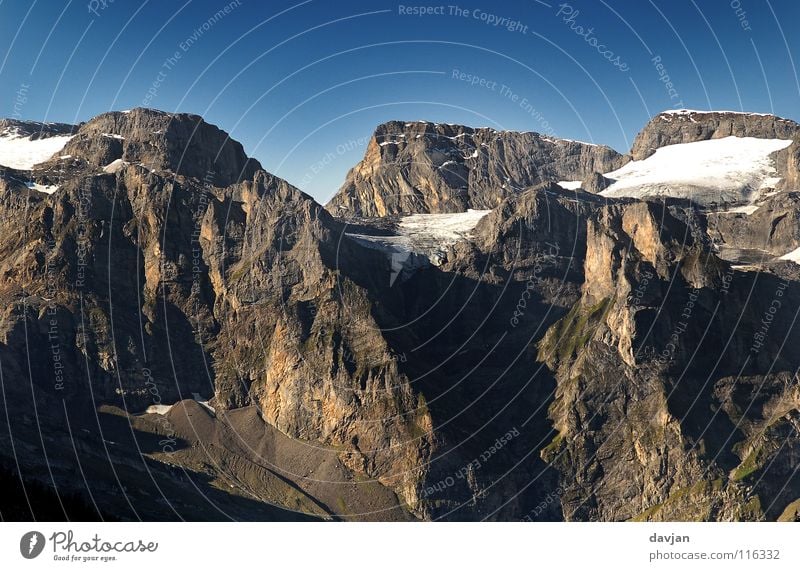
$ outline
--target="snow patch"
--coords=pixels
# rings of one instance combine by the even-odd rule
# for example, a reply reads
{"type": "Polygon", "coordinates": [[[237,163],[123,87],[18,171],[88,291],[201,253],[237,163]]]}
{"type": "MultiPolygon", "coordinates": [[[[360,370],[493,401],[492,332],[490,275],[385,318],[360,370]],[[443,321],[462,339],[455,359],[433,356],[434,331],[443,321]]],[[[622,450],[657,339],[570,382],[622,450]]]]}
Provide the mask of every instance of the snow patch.
{"type": "Polygon", "coordinates": [[[128,163],[121,159],[116,159],[107,165],[103,167],[103,171],[107,173],[115,173],[123,169],[128,163]]]}
{"type": "Polygon", "coordinates": [[[749,204],[750,205],[745,205],[719,212],[719,214],[738,214],[743,213],[747,215],[751,215],[761,207],[759,205],[749,204]]]}
{"type": "Polygon", "coordinates": [[[492,210],[470,210],[466,212],[442,214],[416,214],[403,217],[399,221],[394,235],[382,236],[348,233],[347,236],[370,248],[382,251],[389,257],[393,272],[399,273],[398,264],[406,271],[423,267],[429,262],[434,265],[442,264],[447,248],[462,239],[468,239],[479,221],[492,210]]]}
{"type": "Polygon", "coordinates": [[[7,130],[0,138],[0,165],[19,170],[30,170],[37,164],[44,162],[63,149],[72,136],[57,136],[33,140],[28,137],[19,136],[16,131],[7,130]]]}
{"type": "Polygon", "coordinates": [[[773,116],[772,114],[766,113],[747,112],[737,111],[728,111],[724,110],[718,111],[717,110],[711,111],[684,109],[670,109],[661,112],[659,115],[681,115],[704,114],[731,114],[738,115],[761,116],[773,116]]]}
{"type": "Polygon", "coordinates": [[[171,409],[173,405],[167,405],[160,404],[156,405],[152,405],[147,408],[145,412],[147,414],[155,414],[166,415],[171,409]]]}
{"type": "Polygon", "coordinates": [[[557,184],[566,190],[576,190],[580,189],[582,185],[582,181],[558,181],[557,184]]]}
{"type": "Polygon", "coordinates": [[[792,140],[732,137],[672,145],[660,148],[651,156],[643,160],[630,162],[621,168],[604,175],[615,182],[599,194],[609,197],[627,197],[642,198],[650,196],[667,196],[690,199],[702,205],[752,202],[759,197],[759,190],[775,186],[777,172],[770,154],[792,145],[792,140]]]}
{"type": "Polygon", "coordinates": [[[791,261],[795,263],[800,264],[800,248],[796,249],[780,257],[781,260],[786,260],[791,261]]]}
{"type": "Polygon", "coordinates": [[[104,137],[111,138],[120,140],[124,140],[124,137],[118,134],[106,133],[102,133],[103,138],[104,137]]]}
{"type": "Polygon", "coordinates": [[[36,190],[48,194],[52,194],[59,189],[59,185],[44,185],[33,182],[27,182],[26,185],[29,189],[36,190]]]}
{"type": "Polygon", "coordinates": [[[468,237],[480,220],[492,210],[476,210],[470,209],[466,212],[462,213],[434,214],[416,214],[404,217],[400,221],[398,226],[400,233],[413,241],[426,242],[437,242],[441,245],[449,246],[461,239],[468,237]]]}
{"type": "MultiPolygon", "coordinates": [[[[151,405],[145,410],[145,414],[153,414],[166,415],[174,405],[154,404],[156,405],[151,405]]],[[[192,393],[192,399],[215,415],[215,408],[211,406],[207,400],[203,400],[199,393],[192,393]]]]}
{"type": "Polygon", "coordinates": [[[208,410],[213,414],[215,414],[215,408],[210,405],[208,400],[202,400],[200,393],[192,393],[192,398],[199,404],[208,410]]]}

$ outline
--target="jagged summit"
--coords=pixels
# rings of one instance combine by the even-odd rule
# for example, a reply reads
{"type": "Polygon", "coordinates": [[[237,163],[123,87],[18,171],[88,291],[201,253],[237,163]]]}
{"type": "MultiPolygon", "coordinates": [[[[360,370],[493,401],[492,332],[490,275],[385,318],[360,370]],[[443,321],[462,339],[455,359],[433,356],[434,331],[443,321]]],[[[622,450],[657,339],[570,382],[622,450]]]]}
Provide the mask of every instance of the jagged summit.
{"type": "Polygon", "coordinates": [[[465,212],[469,209],[481,210],[494,208],[506,197],[534,184],[557,180],[581,180],[598,172],[613,170],[626,162],[625,157],[608,147],[549,137],[533,132],[516,132],[438,123],[390,121],[377,127],[367,149],[364,159],[350,171],[344,184],[327,206],[330,211],[339,216],[382,216],[396,214],[465,212]]]}
{"type": "Polygon", "coordinates": [[[40,122],[5,118],[7,119],[0,119],[0,137],[18,137],[29,138],[33,140],[56,136],[71,135],[77,130],[78,126],[72,124],[53,122],[40,122]]]}
{"type": "Polygon", "coordinates": [[[779,311],[763,331],[773,299],[790,309],[800,306],[800,194],[775,187],[772,178],[797,176],[796,139],[775,139],[769,118],[677,114],[650,122],[652,135],[681,140],[638,162],[607,148],[537,135],[441,124],[392,122],[379,126],[363,161],[351,173],[338,205],[373,219],[339,220],[298,189],[261,169],[225,133],[196,116],[136,109],[102,115],[84,124],[54,157],[25,172],[0,169],[0,351],[4,383],[0,438],[0,460],[26,467],[26,479],[48,478],[65,493],[80,493],[79,466],[126,466],[119,474],[97,469],[87,474],[97,506],[123,520],[163,517],[161,494],[183,519],[216,517],[190,489],[234,508],[237,519],[261,519],[270,504],[316,516],[358,519],[723,520],[797,519],[800,483],[796,477],[800,419],[796,382],[800,336],[792,311],[779,311]],[[724,190],[716,178],[739,172],[728,192],[738,192],[745,175],[760,192],[752,211],[699,209],[696,200],[652,196],[651,189],[724,190]],[[593,191],[610,182],[636,190],[633,196],[614,198],[593,191]],[[142,513],[126,510],[117,483],[142,513]],[[50,196],[25,184],[60,185],[50,196]],[[748,144],[741,156],[716,146],[748,144]],[[216,171],[213,189],[203,182],[206,167],[216,171]],[[710,165],[722,173],[707,177],[697,169],[710,165]],[[729,134],[740,124],[747,137],[729,134]]]}
{"type": "Polygon", "coordinates": [[[248,158],[241,144],[217,127],[206,122],[198,115],[182,113],[171,113],[145,108],[138,108],[127,111],[104,113],[83,124],[73,139],[64,147],[62,154],[81,159],[93,166],[102,168],[118,160],[128,163],[139,163],[152,170],[167,171],[180,175],[213,182],[216,186],[227,186],[237,181],[250,178],[261,166],[256,160],[248,158]]]}
{"type": "Polygon", "coordinates": [[[665,111],[651,119],[635,139],[630,153],[635,161],[647,158],[660,148],[669,145],[694,142],[731,136],[740,137],[750,137],[764,139],[794,139],[800,131],[800,126],[795,121],[768,114],[725,111],[698,111],[682,109],[665,111]]]}
{"type": "Polygon", "coordinates": [[[58,188],[62,179],[68,179],[87,171],[115,172],[128,165],[137,165],[166,176],[184,176],[218,187],[225,187],[242,180],[250,180],[261,167],[257,160],[247,157],[241,144],[217,127],[206,122],[198,115],[183,113],[170,113],[153,109],[137,108],[133,110],[106,112],[78,125],[4,119],[0,120],[0,165],[17,171],[29,171],[11,176],[6,182],[17,187],[27,179],[29,188],[51,192],[58,188]]]}

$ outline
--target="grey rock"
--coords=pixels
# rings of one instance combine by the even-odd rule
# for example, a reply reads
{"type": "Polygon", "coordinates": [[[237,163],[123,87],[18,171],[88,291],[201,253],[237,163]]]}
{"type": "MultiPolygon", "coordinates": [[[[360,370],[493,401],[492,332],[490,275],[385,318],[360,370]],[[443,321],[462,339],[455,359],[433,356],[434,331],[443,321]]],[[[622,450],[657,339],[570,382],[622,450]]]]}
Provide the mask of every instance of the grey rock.
{"type": "Polygon", "coordinates": [[[731,136],[779,139],[794,139],[800,132],[800,125],[793,121],[772,115],[762,114],[723,112],[685,111],[681,112],[666,112],[653,117],[636,137],[632,147],[631,154],[634,160],[642,160],[650,156],[659,148],[669,145],[694,142],[731,136]]]}
{"type": "Polygon", "coordinates": [[[213,125],[207,123],[198,115],[167,113],[150,109],[137,108],[130,111],[105,113],[82,125],[74,138],[69,141],[61,153],[82,159],[92,166],[102,168],[119,159],[131,164],[140,164],[151,170],[160,171],[207,181],[215,186],[226,186],[241,180],[251,179],[260,166],[256,160],[247,157],[241,144],[213,125]]]}
{"type": "Polygon", "coordinates": [[[536,133],[520,133],[423,122],[407,123],[392,121],[378,127],[369,144],[363,160],[349,172],[345,183],[326,207],[337,216],[384,216],[394,214],[462,212],[468,209],[489,209],[523,189],[542,182],[564,180],[581,180],[595,172],[607,172],[622,166],[628,159],[608,147],[546,137],[536,133]]]}
{"type": "Polygon", "coordinates": [[[7,135],[11,135],[28,138],[31,140],[43,139],[55,136],[73,135],[80,126],[70,124],[49,122],[42,122],[28,121],[13,119],[0,119],[0,136],[7,135]]]}

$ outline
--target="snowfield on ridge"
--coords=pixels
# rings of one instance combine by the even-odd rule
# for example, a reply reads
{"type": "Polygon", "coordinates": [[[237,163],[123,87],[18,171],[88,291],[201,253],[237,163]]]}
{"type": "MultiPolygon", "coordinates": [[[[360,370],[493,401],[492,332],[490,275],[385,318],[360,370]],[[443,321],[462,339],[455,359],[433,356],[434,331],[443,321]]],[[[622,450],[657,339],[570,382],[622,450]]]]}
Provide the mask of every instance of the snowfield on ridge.
{"type": "Polygon", "coordinates": [[[6,130],[0,136],[0,165],[19,170],[31,170],[33,166],[49,159],[63,148],[72,137],[71,135],[55,136],[38,139],[22,136],[12,130],[6,130]]]}
{"type": "Polygon", "coordinates": [[[793,140],[731,137],[671,145],[659,148],[653,155],[644,160],[632,161],[616,171],[605,173],[605,177],[614,181],[601,195],[609,197],[625,197],[642,198],[650,196],[667,196],[690,199],[704,206],[724,204],[748,204],[758,199],[760,190],[774,187],[779,181],[774,161],[770,155],[791,145],[793,140]]]}

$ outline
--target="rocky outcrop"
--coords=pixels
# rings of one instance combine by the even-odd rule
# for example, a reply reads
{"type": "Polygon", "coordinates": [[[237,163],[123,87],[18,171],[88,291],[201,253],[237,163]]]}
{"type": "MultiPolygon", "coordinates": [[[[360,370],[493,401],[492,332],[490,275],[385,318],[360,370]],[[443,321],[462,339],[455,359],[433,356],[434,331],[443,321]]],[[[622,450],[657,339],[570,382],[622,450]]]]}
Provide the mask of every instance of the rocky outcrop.
{"type": "Polygon", "coordinates": [[[139,164],[151,170],[162,171],[206,181],[215,186],[223,187],[242,180],[251,179],[260,166],[256,160],[247,157],[241,144],[230,138],[228,134],[207,123],[197,115],[162,112],[150,109],[137,108],[130,111],[105,113],[82,125],[74,138],[69,141],[62,153],[82,160],[96,168],[106,167],[118,159],[129,164],[139,164]]]}
{"type": "Polygon", "coordinates": [[[800,137],[796,136],[794,142],[786,151],[787,159],[786,157],[785,177],[783,183],[783,188],[791,190],[796,190],[800,189],[800,137]]]}
{"type": "MultiPolygon", "coordinates": [[[[341,228],[321,206],[285,182],[259,170],[250,179],[224,188],[192,178],[161,175],[128,160],[114,172],[98,173],[87,159],[83,173],[63,181],[54,195],[8,189],[3,198],[5,232],[0,240],[0,295],[4,300],[0,346],[5,375],[18,381],[7,388],[7,399],[24,398],[25,378],[35,383],[41,413],[64,401],[74,408],[91,399],[142,412],[151,404],[172,403],[193,394],[212,401],[219,411],[257,405],[263,420],[293,439],[329,446],[352,474],[394,491],[409,511],[419,510],[419,492],[430,445],[430,419],[420,397],[402,373],[372,314],[372,297],[382,289],[370,281],[386,260],[350,241],[340,245],[341,228]],[[42,356],[28,366],[26,355],[42,356]]],[[[123,114],[115,114],[90,123],[72,153],[106,149],[104,130],[123,114]]],[[[123,156],[130,160],[138,150],[136,130],[117,127],[124,135],[123,156]]],[[[211,155],[192,155],[198,166],[211,155]]]]}
{"type": "MultiPolygon", "coordinates": [[[[22,422],[0,417],[0,439],[29,477],[74,491],[76,457],[97,468],[89,477],[102,511],[123,518],[208,518],[229,505],[232,519],[295,518],[286,509],[321,518],[489,520],[746,520],[795,518],[800,497],[797,370],[795,309],[800,303],[800,280],[786,272],[737,270],[716,254],[720,243],[764,242],[775,250],[795,244],[794,192],[767,196],[747,232],[682,200],[609,199],[583,190],[566,190],[552,180],[580,180],[594,192],[608,182],[600,175],[626,159],[604,148],[522,134],[425,123],[383,125],[344,191],[327,210],[292,185],[255,167],[224,134],[195,117],[136,110],[104,115],[84,125],[62,158],[39,166],[33,176],[59,184],[53,195],[31,190],[12,169],[0,169],[0,349],[3,407],[22,422]],[[364,214],[459,211],[471,207],[495,207],[433,264],[417,264],[403,279],[392,280],[393,260],[347,236],[355,227],[333,216],[342,206],[364,214]],[[186,478],[212,503],[206,510],[187,491],[186,478]],[[159,492],[170,500],[137,514],[159,492]]],[[[379,235],[391,238],[395,221],[364,219],[354,232],[372,224],[379,235]]]]}
{"type": "MultiPolygon", "coordinates": [[[[681,207],[643,202],[603,207],[589,223],[583,298],[550,330],[539,345],[540,356],[556,373],[558,389],[549,413],[559,434],[541,451],[542,458],[561,471],[562,505],[565,519],[718,520],[752,520],[777,518],[797,495],[797,480],[789,474],[800,439],[790,431],[797,413],[797,386],[787,380],[797,364],[797,357],[783,354],[773,368],[763,357],[774,354],[775,345],[766,348],[758,331],[775,298],[795,304],[800,289],[773,277],[757,281],[754,274],[736,273],[714,255],[696,213],[681,207]],[[777,490],[765,481],[790,481],[791,490],[777,490]],[[758,382],[764,392],[759,398],[752,392],[758,382]]],[[[780,315],[771,321],[770,344],[797,337],[790,315],[780,315]]]]}
{"type": "Polygon", "coordinates": [[[777,139],[794,139],[800,132],[800,125],[793,121],[766,114],[727,112],[711,112],[684,110],[664,112],[652,118],[635,139],[630,153],[634,160],[642,160],[650,156],[659,148],[669,145],[693,142],[732,136],[777,139]]]}
{"type": "Polygon", "coordinates": [[[753,212],[708,212],[709,234],[718,246],[736,249],[745,249],[765,252],[765,261],[771,256],[781,256],[800,247],[800,192],[779,192],[760,202],[753,212]]]}
{"type": "Polygon", "coordinates": [[[394,121],[379,126],[369,143],[364,159],[350,171],[343,186],[326,207],[337,216],[383,216],[395,214],[461,212],[469,209],[490,209],[527,187],[547,181],[582,180],[596,172],[607,172],[623,166],[627,159],[608,147],[546,137],[538,134],[477,129],[456,125],[436,124],[423,122],[407,123],[394,121]]]}
{"type": "Polygon", "coordinates": [[[43,122],[28,121],[13,119],[0,119],[0,137],[6,136],[23,137],[35,140],[47,138],[55,136],[72,135],[77,131],[78,126],[70,124],[51,122],[43,122]]]}

